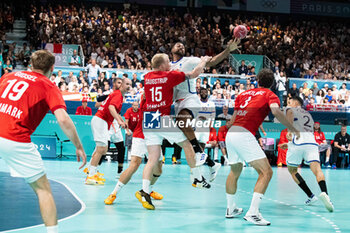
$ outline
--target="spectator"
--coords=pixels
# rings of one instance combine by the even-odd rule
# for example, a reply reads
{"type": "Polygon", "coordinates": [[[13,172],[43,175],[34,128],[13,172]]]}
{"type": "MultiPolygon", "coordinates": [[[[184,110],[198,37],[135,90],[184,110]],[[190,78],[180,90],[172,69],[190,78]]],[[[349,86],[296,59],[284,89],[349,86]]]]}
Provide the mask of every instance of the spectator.
{"type": "MultiPolygon", "coordinates": [[[[341,166],[341,163],[344,156],[345,158],[345,154],[349,154],[350,148],[349,149],[350,139],[350,135],[348,134],[347,133],[347,127],[346,125],[342,125],[341,127],[341,131],[336,134],[334,140],[334,158],[332,168],[336,168],[341,166]]],[[[348,164],[348,168],[350,168],[349,166],[348,164]]]]}
{"type": "Polygon", "coordinates": [[[133,73],[132,78],[132,88],[136,88],[137,87],[137,83],[140,81],[137,79],[137,74],[135,73],[133,73]]]}
{"type": "Polygon", "coordinates": [[[331,89],[328,89],[328,91],[325,97],[327,100],[328,98],[328,102],[331,102],[333,98],[332,91],[331,89]]]}
{"type": "Polygon", "coordinates": [[[314,79],[314,75],[312,74],[312,70],[308,70],[306,74],[304,76],[305,79],[314,79]]]}
{"type": "Polygon", "coordinates": [[[77,50],[73,50],[73,55],[71,56],[69,65],[76,67],[78,67],[82,65],[81,59],[79,55],[77,54],[77,50]]]}
{"type": "Polygon", "coordinates": [[[245,60],[242,60],[241,63],[241,67],[240,65],[238,69],[239,75],[245,74],[243,75],[246,75],[248,74],[248,69],[246,65],[245,64],[245,60]]]}
{"type": "Polygon", "coordinates": [[[283,149],[279,146],[281,145],[289,142],[288,138],[287,140],[288,129],[285,129],[281,131],[280,135],[280,139],[278,144],[278,148],[277,165],[278,167],[282,167],[283,165],[287,165],[286,162],[286,158],[287,150],[289,149],[283,149]]]}
{"type": "Polygon", "coordinates": [[[13,71],[13,67],[11,63],[11,60],[9,59],[7,59],[6,64],[3,65],[2,68],[4,71],[4,73],[9,73],[13,71]]]}
{"type": "Polygon", "coordinates": [[[293,82],[292,87],[293,88],[289,89],[289,95],[292,97],[298,95],[299,91],[295,82],[294,84],[293,82]]]}
{"type": "Polygon", "coordinates": [[[250,77],[251,82],[255,83],[256,81],[256,77],[255,68],[253,65],[250,70],[249,68],[248,74],[246,75],[249,79],[250,77]]]}
{"type": "Polygon", "coordinates": [[[210,133],[208,142],[207,142],[206,146],[208,149],[208,156],[212,157],[211,156],[211,151],[214,150],[214,155],[213,159],[215,162],[219,162],[218,159],[218,144],[217,133],[215,128],[211,127],[210,129],[210,133]]]}
{"type": "Polygon", "coordinates": [[[87,70],[89,84],[93,83],[92,82],[92,80],[97,79],[99,76],[99,72],[100,74],[101,70],[100,66],[96,64],[96,60],[94,58],[92,61],[91,59],[91,64],[89,64],[86,68],[86,72],[87,70]]]}
{"type": "Polygon", "coordinates": [[[87,98],[83,98],[82,102],[82,106],[79,106],[76,111],[75,115],[92,115],[92,111],[90,107],[87,106],[87,102],[88,100],[87,98]]]}
{"type": "Polygon", "coordinates": [[[308,104],[306,106],[306,110],[309,111],[315,111],[316,110],[315,105],[315,98],[311,97],[309,100],[308,104]]]}
{"type": "Polygon", "coordinates": [[[228,114],[228,106],[224,105],[222,109],[223,113],[219,114],[218,117],[219,119],[226,120],[231,120],[232,116],[233,115],[228,114]]]}
{"type": "Polygon", "coordinates": [[[286,90],[285,84],[286,82],[286,77],[285,77],[283,72],[277,72],[274,74],[276,85],[277,96],[279,97],[280,101],[281,105],[280,103],[281,109],[283,106],[283,99],[284,93],[286,90]]]}
{"type": "Polygon", "coordinates": [[[70,71],[68,76],[65,78],[65,82],[68,84],[74,79],[72,78],[76,76],[74,76],[72,71],[70,71]]]}
{"type": "Polygon", "coordinates": [[[323,103],[323,100],[325,96],[325,94],[323,90],[319,90],[316,96],[316,103],[321,104],[323,103]]]}
{"type": "Polygon", "coordinates": [[[311,90],[313,90],[313,93],[316,94],[317,94],[319,90],[317,82],[315,82],[312,87],[311,90]]]}
{"type": "Polygon", "coordinates": [[[221,151],[223,155],[221,158],[221,164],[223,165],[228,162],[227,157],[227,153],[225,141],[226,135],[228,131],[228,130],[231,126],[230,120],[226,120],[226,124],[220,127],[218,133],[218,144],[221,151]]]}
{"type": "MultiPolygon", "coordinates": [[[[319,152],[321,153],[326,152],[326,156],[324,164],[325,167],[329,168],[331,167],[329,162],[330,160],[331,151],[331,147],[327,142],[324,133],[321,131],[320,124],[319,122],[314,122],[314,136],[316,141],[319,146],[319,152]]],[[[322,164],[322,161],[321,162],[322,164]]]]}

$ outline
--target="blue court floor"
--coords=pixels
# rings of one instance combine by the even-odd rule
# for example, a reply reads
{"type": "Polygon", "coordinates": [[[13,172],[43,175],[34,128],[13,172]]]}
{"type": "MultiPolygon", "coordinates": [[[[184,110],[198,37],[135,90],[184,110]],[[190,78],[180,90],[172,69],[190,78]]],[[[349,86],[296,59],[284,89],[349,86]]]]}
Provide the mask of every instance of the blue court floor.
{"type": "MultiPolygon", "coordinates": [[[[319,201],[313,206],[304,207],[303,203],[307,197],[292,180],[286,168],[273,168],[274,174],[271,182],[261,206],[261,211],[264,217],[271,222],[271,226],[264,227],[254,226],[249,224],[243,220],[243,216],[235,219],[225,219],[226,202],[225,195],[225,181],[230,167],[222,167],[210,190],[199,190],[192,187],[189,178],[189,169],[187,165],[164,165],[163,173],[154,189],[164,195],[164,200],[154,202],[157,210],[151,211],[144,209],[133,194],[141,188],[143,165],[118,196],[115,204],[111,206],[104,205],[103,201],[114,188],[117,163],[104,163],[99,170],[104,173],[107,180],[105,186],[88,186],[83,184],[85,176],[78,168],[78,163],[71,161],[58,161],[46,160],[45,164],[49,179],[58,181],[69,187],[86,208],[77,214],[60,221],[59,226],[60,232],[84,233],[91,232],[150,232],[154,233],[193,232],[243,232],[252,233],[267,232],[271,233],[292,232],[350,232],[350,170],[324,170],[330,196],[335,206],[335,213],[329,213],[319,201]]],[[[257,176],[255,171],[251,168],[245,168],[239,181],[238,204],[246,212],[250,204],[253,189],[257,176]]],[[[301,173],[314,193],[319,194],[319,189],[314,177],[309,169],[302,169],[301,173]]],[[[15,230],[12,232],[45,232],[44,226],[40,225],[20,230],[15,230]]],[[[27,221],[31,215],[40,214],[27,211],[17,213],[18,222],[27,221]]],[[[18,187],[18,193],[13,193],[2,190],[7,195],[16,195],[20,199],[28,196],[17,195],[26,187],[18,187]]],[[[9,171],[0,158],[0,172],[9,171]]],[[[36,198],[29,198],[27,202],[36,202],[36,198]]],[[[6,196],[2,196],[1,201],[8,200],[6,196]]],[[[204,171],[208,174],[208,168],[204,167],[204,171]]],[[[64,198],[56,201],[65,202],[64,198]]],[[[1,226],[8,222],[0,222],[1,226]]]]}

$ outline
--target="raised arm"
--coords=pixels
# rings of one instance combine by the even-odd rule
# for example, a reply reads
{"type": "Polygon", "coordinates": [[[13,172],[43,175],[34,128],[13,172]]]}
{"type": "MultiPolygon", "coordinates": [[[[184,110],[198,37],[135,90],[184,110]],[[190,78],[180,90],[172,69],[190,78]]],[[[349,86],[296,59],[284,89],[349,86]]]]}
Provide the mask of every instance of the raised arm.
{"type": "Polygon", "coordinates": [[[295,129],[293,125],[286,117],[280,109],[278,104],[276,103],[274,103],[270,105],[270,108],[272,113],[279,121],[281,123],[287,127],[289,131],[290,131],[294,134],[295,134],[298,139],[300,136],[300,132],[295,129]]]}
{"type": "Polygon", "coordinates": [[[186,74],[186,78],[191,79],[193,79],[197,77],[203,72],[204,68],[205,67],[207,63],[212,57],[206,56],[202,57],[201,56],[201,61],[191,72],[187,73],[186,74]]]}
{"type": "Polygon", "coordinates": [[[239,49],[239,47],[240,39],[233,39],[235,40],[230,40],[227,45],[226,49],[219,54],[213,57],[206,65],[206,67],[210,67],[214,66],[218,64],[222,61],[233,51],[239,49]]]}
{"type": "Polygon", "coordinates": [[[86,155],[79,137],[77,133],[76,128],[73,122],[67,113],[64,109],[60,108],[53,112],[61,128],[65,134],[72,142],[76,148],[76,152],[77,160],[79,163],[81,158],[83,163],[82,164],[79,168],[80,169],[85,166],[86,162],[86,155]]]}

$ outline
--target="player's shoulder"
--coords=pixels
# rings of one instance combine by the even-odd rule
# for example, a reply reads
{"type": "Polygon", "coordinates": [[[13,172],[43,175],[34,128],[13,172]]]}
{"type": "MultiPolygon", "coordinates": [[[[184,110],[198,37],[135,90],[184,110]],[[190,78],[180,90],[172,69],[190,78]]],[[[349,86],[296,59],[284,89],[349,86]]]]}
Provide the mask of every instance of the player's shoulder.
{"type": "Polygon", "coordinates": [[[183,59],[183,62],[189,62],[187,61],[195,62],[199,62],[202,60],[198,57],[192,56],[188,57],[184,57],[183,59]]]}

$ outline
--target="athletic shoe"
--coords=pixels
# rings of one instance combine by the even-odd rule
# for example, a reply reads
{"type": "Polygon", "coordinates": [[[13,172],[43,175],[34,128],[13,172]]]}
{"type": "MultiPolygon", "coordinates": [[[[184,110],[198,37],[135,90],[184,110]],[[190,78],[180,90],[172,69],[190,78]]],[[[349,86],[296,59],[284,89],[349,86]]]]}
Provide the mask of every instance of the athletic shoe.
{"type": "MultiPolygon", "coordinates": [[[[89,173],[89,169],[86,167],[83,171],[84,173],[88,175],[89,173]]],[[[100,171],[97,171],[97,175],[101,177],[105,175],[104,174],[99,172],[100,171]]]]}
{"type": "Polygon", "coordinates": [[[154,205],[153,205],[149,194],[148,194],[142,190],[135,192],[135,197],[137,198],[144,208],[151,210],[154,210],[155,209],[154,205]]]}
{"type": "Polygon", "coordinates": [[[176,157],[172,157],[172,164],[177,164],[177,162],[176,157]]]}
{"type": "Polygon", "coordinates": [[[86,181],[85,179],[85,184],[90,185],[104,185],[104,183],[101,179],[96,173],[94,176],[87,176],[86,181]]]}
{"type": "Polygon", "coordinates": [[[224,165],[225,161],[225,160],[224,156],[221,156],[220,161],[221,165],[224,165]]]}
{"type": "Polygon", "coordinates": [[[269,221],[265,220],[261,214],[261,213],[256,214],[258,215],[250,215],[246,214],[244,218],[247,221],[256,225],[263,226],[267,226],[272,224],[269,221]]]}
{"type": "Polygon", "coordinates": [[[193,187],[198,188],[204,188],[209,189],[211,187],[210,184],[208,184],[203,176],[202,175],[202,180],[200,181],[196,178],[195,178],[193,183],[192,184],[193,187]]]}
{"type": "Polygon", "coordinates": [[[226,213],[225,217],[228,218],[232,218],[237,217],[237,216],[242,214],[243,213],[243,209],[241,208],[234,208],[230,213],[230,209],[228,207],[226,213]]]}
{"type": "Polygon", "coordinates": [[[165,164],[165,156],[163,156],[162,163],[165,164]]]}
{"type": "Polygon", "coordinates": [[[325,168],[331,168],[331,166],[329,162],[326,162],[324,165],[325,168]]]}
{"type": "Polygon", "coordinates": [[[278,167],[282,167],[283,166],[282,163],[278,163],[277,166],[278,167]]]}
{"type": "Polygon", "coordinates": [[[122,173],[123,169],[123,167],[119,167],[118,165],[118,174],[122,173]]]}
{"type": "Polygon", "coordinates": [[[326,208],[329,212],[333,212],[334,211],[334,207],[333,204],[330,199],[328,195],[324,192],[323,192],[319,195],[319,199],[322,201],[326,208]]]}
{"type": "Polygon", "coordinates": [[[212,182],[214,181],[217,175],[220,168],[221,168],[221,164],[219,163],[214,163],[216,164],[213,167],[209,167],[210,173],[210,177],[209,181],[212,182]]]}
{"type": "Polygon", "coordinates": [[[337,167],[334,163],[334,165],[332,165],[332,169],[337,169],[337,167]]]}
{"type": "Polygon", "coordinates": [[[154,191],[153,190],[150,194],[151,197],[156,200],[162,200],[163,199],[163,195],[162,195],[159,193],[154,191]]]}
{"type": "Polygon", "coordinates": [[[105,204],[108,205],[112,205],[116,198],[116,195],[114,194],[110,194],[104,201],[105,204]]]}
{"type": "Polygon", "coordinates": [[[318,199],[313,193],[312,196],[308,198],[305,202],[305,205],[309,206],[316,202],[318,199]]]}
{"type": "Polygon", "coordinates": [[[203,152],[203,153],[198,152],[195,154],[196,162],[196,166],[200,166],[204,164],[205,163],[208,156],[207,154],[203,152]]]}

